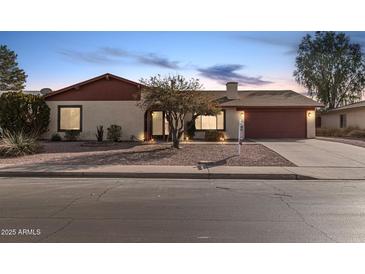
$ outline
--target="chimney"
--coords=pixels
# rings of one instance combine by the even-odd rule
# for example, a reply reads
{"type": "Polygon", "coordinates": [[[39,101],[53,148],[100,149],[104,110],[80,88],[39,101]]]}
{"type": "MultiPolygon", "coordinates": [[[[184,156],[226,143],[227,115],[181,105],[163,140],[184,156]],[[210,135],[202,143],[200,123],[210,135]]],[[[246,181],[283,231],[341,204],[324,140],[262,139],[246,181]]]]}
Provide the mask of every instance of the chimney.
{"type": "Polygon", "coordinates": [[[227,82],[226,84],[227,98],[230,99],[239,99],[238,92],[238,82],[227,82]]]}

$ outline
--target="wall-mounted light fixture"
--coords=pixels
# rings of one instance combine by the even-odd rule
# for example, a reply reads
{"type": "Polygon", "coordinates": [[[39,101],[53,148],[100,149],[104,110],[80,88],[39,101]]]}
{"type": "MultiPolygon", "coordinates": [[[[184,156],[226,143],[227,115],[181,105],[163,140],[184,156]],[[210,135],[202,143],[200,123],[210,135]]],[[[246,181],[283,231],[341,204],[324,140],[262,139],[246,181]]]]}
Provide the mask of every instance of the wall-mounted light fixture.
{"type": "Polygon", "coordinates": [[[307,114],[307,115],[309,118],[313,115],[312,114],[310,110],[307,114]]]}
{"type": "Polygon", "coordinates": [[[240,111],[240,119],[244,120],[244,119],[245,114],[243,110],[241,113],[240,111]]]}

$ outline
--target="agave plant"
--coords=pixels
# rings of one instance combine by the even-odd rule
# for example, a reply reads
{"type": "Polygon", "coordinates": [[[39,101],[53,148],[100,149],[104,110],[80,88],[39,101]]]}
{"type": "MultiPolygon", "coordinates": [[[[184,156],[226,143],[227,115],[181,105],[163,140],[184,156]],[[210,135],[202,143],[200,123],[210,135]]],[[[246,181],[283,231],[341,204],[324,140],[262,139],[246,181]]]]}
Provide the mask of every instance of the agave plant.
{"type": "Polygon", "coordinates": [[[97,129],[96,138],[98,142],[102,142],[104,137],[104,130],[102,125],[98,125],[100,126],[97,126],[97,129]]]}
{"type": "Polygon", "coordinates": [[[37,152],[39,148],[39,144],[38,144],[36,135],[28,134],[23,133],[25,132],[14,132],[4,131],[2,137],[0,141],[0,155],[8,157],[22,156],[24,155],[33,154],[37,152]]]}

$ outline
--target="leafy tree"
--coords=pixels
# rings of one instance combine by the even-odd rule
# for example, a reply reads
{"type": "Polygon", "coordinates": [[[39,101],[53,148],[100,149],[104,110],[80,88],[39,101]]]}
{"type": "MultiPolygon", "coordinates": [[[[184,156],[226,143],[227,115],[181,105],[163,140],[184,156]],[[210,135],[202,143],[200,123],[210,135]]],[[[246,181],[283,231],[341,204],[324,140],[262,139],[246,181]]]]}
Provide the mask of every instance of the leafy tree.
{"type": "Polygon", "coordinates": [[[343,33],[327,32],[316,32],[313,38],[309,33],[302,40],[299,46],[296,59],[296,69],[294,72],[294,76],[297,82],[307,88],[310,96],[315,97],[329,109],[332,109],[346,104],[355,102],[361,99],[363,90],[365,86],[365,61],[359,44],[349,42],[350,38],[343,33]]]}
{"type": "Polygon", "coordinates": [[[38,95],[24,94],[21,92],[7,92],[0,95],[0,127],[4,130],[13,133],[17,133],[22,132],[26,134],[39,135],[47,131],[50,118],[50,110],[43,97],[38,95]]]}
{"type": "Polygon", "coordinates": [[[9,50],[6,45],[0,45],[0,90],[5,91],[19,91],[24,89],[27,76],[23,70],[19,68],[16,60],[17,56],[14,51],[9,50]]]}
{"type": "Polygon", "coordinates": [[[198,79],[191,78],[190,80],[181,75],[162,77],[159,75],[148,78],[150,79],[141,79],[141,81],[144,84],[142,100],[140,106],[148,110],[155,109],[164,111],[169,125],[169,131],[171,134],[174,148],[179,148],[179,142],[184,130],[184,124],[185,118],[188,113],[192,113],[195,118],[199,115],[218,112],[218,107],[205,96],[200,91],[202,87],[198,79]]]}

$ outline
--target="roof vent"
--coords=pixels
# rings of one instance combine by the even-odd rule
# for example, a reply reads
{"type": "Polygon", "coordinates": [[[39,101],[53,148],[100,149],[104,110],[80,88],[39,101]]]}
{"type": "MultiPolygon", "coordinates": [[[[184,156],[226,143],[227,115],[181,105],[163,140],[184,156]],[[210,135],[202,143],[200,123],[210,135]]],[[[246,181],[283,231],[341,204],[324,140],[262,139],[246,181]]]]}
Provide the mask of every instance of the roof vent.
{"type": "Polygon", "coordinates": [[[226,84],[227,98],[230,99],[239,99],[238,94],[238,82],[227,82],[226,84]]]}

